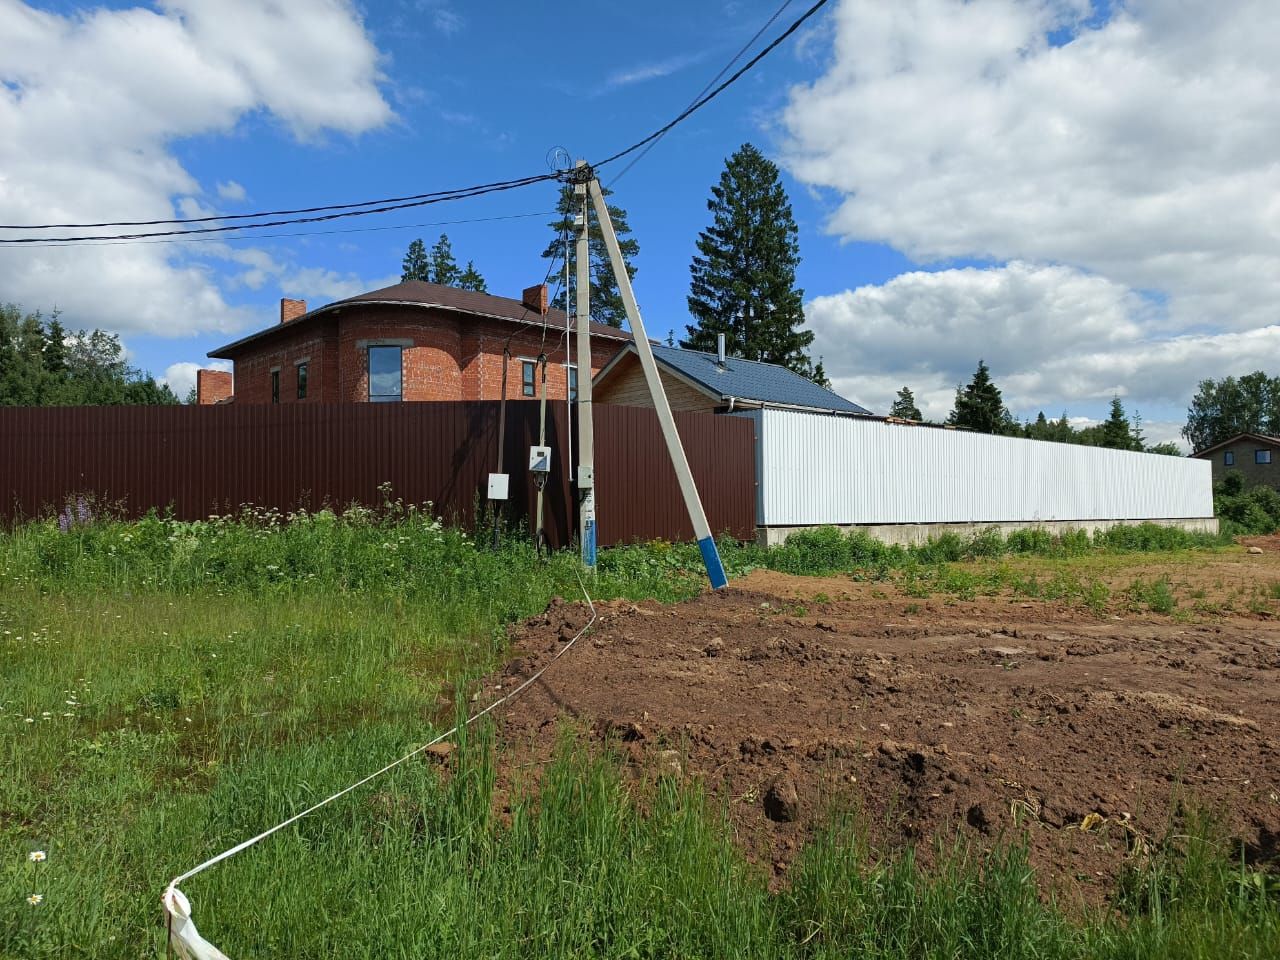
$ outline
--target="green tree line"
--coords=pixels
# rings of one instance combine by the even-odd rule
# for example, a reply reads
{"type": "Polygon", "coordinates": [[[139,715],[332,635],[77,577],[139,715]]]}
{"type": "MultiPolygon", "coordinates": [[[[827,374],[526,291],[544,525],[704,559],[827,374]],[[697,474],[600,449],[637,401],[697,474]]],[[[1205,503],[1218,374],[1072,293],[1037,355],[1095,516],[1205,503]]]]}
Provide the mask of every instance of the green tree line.
{"type": "MultiPolygon", "coordinates": [[[[1177,445],[1170,442],[1148,444],[1143,434],[1141,417],[1136,413],[1130,418],[1119,397],[1113,397],[1108,418],[1101,423],[1080,427],[1071,424],[1065,413],[1057,420],[1049,420],[1042,411],[1033,421],[1020,422],[1009,412],[985,362],[980,360],[970,383],[957,387],[953,407],[945,421],[946,425],[983,433],[1178,456],[1182,454],[1177,445]]],[[[889,416],[916,421],[923,420],[912,391],[905,385],[898,393],[889,416]]]]}
{"type": "Polygon", "coordinates": [[[178,404],[179,399],[166,384],[159,383],[149,374],[129,366],[118,336],[98,329],[69,331],[64,328],[57,313],[45,318],[39,311],[26,313],[16,304],[0,304],[0,405],[45,406],[139,404],[178,404]]]}
{"type": "Polygon", "coordinates": [[[474,261],[468,260],[465,270],[459,267],[453,253],[451,242],[446,234],[442,233],[437,241],[428,252],[422,239],[416,239],[411,242],[402,263],[402,281],[418,280],[480,292],[487,292],[487,283],[475,267],[474,261]]]}

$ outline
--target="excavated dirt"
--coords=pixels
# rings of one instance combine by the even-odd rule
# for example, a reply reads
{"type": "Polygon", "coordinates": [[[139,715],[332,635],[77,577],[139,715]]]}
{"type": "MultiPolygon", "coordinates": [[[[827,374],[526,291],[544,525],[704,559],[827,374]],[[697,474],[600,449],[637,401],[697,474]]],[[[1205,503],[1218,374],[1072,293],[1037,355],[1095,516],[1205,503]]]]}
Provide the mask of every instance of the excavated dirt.
{"type": "MultiPolygon", "coordinates": [[[[1182,622],[1152,614],[1097,616],[1085,610],[1008,598],[961,602],[910,599],[887,587],[759,573],[728,590],[672,606],[618,602],[601,605],[597,626],[499,718],[509,766],[527,770],[549,757],[566,722],[588,741],[616,741],[637,778],[670,775],[698,778],[728,808],[740,845],[781,884],[804,843],[839,804],[857,806],[882,851],[913,843],[927,861],[934,838],[961,834],[982,845],[1025,836],[1043,889],[1088,902],[1106,896],[1127,858],[1178,825],[1185,811],[1198,807],[1222,818],[1251,862],[1276,869],[1280,814],[1280,625],[1258,616],[1182,622]]],[[[482,685],[485,699],[536,671],[589,618],[586,606],[556,600],[544,615],[513,629],[514,661],[482,685]]]]}

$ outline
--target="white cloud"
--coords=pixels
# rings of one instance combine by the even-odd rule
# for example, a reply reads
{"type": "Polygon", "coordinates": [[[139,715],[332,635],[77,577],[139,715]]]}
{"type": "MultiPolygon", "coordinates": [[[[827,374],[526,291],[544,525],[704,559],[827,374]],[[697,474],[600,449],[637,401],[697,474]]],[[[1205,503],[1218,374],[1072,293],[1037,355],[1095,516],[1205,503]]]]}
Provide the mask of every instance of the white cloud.
{"type": "MultiPolygon", "coordinates": [[[[313,139],[327,129],[353,135],[385,124],[392,114],[379,90],[379,57],[352,6],[344,0],[312,0],[284,5],[238,0],[170,0],[158,9],[94,9],[67,18],[15,2],[0,4],[0,34],[7,39],[0,52],[0,222],[22,223],[169,218],[177,212],[208,213],[203,189],[168,150],[176,139],[231,131],[247,113],[264,110],[301,139],[313,139]]],[[[0,285],[8,297],[32,307],[60,307],[70,322],[128,332],[171,334],[240,328],[252,315],[227,304],[210,269],[194,257],[216,254],[216,245],[117,244],[65,247],[6,248],[0,252],[0,285]]]]}
{"type": "Polygon", "coordinates": [[[433,24],[438,31],[446,36],[452,36],[460,32],[466,24],[463,17],[455,11],[447,7],[442,7],[433,13],[433,24]]]}
{"type": "Polygon", "coordinates": [[[210,369],[230,371],[233,367],[229,361],[212,360],[201,363],[189,362],[178,362],[167,367],[162,377],[158,378],[162,384],[167,384],[179,399],[185,399],[196,384],[196,374],[199,369],[210,369]]]}
{"type": "Polygon", "coordinates": [[[446,0],[418,0],[414,5],[418,12],[429,14],[433,28],[446,37],[451,37],[462,31],[466,25],[466,19],[446,0]]]}
{"type": "Polygon", "coordinates": [[[610,75],[606,81],[607,88],[616,88],[628,86],[668,76],[686,68],[705,58],[705,53],[679,55],[660,61],[643,64],[617,71],[610,75]]]}
{"type": "Polygon", "coordinates": [[[1280,324],[1249,330],[1153,337],[1148,331],[1155,308],[1133,291],[1110,280],[1067,267],[1036,265],[1015,261],[1003,267],[909,272],[885,283],[815,298],[806,305],[807,320],[815,333],[813,352],[821,355],[837,390],[878,412],[886,412],[900,386],[911,386],[926,417],[941,419],[951,410],[956,385],[969,381],[979,358],[986,360],[1013,413],[1022,418],[1102,408],[1113,395],[1124,398],[1127,409],[1181,412],[1200,379],[1253,370],[1280,352],[1280,324]]]}
{"type": "MultiPolygon", "coordinates": [[[[1280,113],[1274,109],[1274,91],[1280,87],[1280,5],[1270,0],[1225,0],[1212,4],[1143,0],[1113,5],[1109,19],[1097,26],[1089,0],[917,0],[907,3],[844,0],[834,15],[830,59],[823,77],[791,91],[783,159],[794,175],[810,187],[831,190],[836,202],[829,228],[844,239],[887,243],[926,264],[968,257],[997,264],[990,269],[906,275],[886,284],[815,301],[812,306],[829,372],[851,384],[918,371],[938,410],[984,354],[1015,404],[1075,407],[1116,393],[1174,416],[1188,401],[1198,378],[1254,370],[1280,342],[1280,113]],[[830,339],[837,328],[853,338],[847,345],[830,339]],[[893,374],[877,366],[885,347],[893,374]],[[876,331],[877,341],[863,340],[863,324],[876,331]]],[[[878,385],[865,401],[882,407],[890,396],[878,385]]]]}
{"type": "Polygon", "coordinates": [[[214,255],[229,262],[242,265],[245,269],[233,275],[225,284],[231,289],[245,288],[257,291],[272,282],[284,296],[307,299],[315,306],[400,282],[399,273],[369,280],[351,272],[342,273],[327,268],[301,267],[296,264],[279,260],[262,248],[237,248],[221,243],[212,245],[214,255]]]}
{"type": "Polygon", "coordinates": [[[224,200],[231,202],[237,202],[245,200],[247,195],[245,188],[239,183],[233,180],[223,182],[219,182],[216,187],[219,197],[224,200]]]}
{"type": "Polygon", "coordinates": [[[830,228],[849,239],[885,241],[923,262],[962,256],[1068,262],[1134,287],[1169,295],[1169,324],[1182,330],[1209,322],[1240,329],[1272,321],[1280,287],[1280,115],[1273,107],[1280,69],[1274,38],[1280,31],[1280,5],[1268,0],[1229,0],[1205,6],[1169,0],[1136,0],[1096,30],[1080,25],[1088,5],[1027,0],[924,0],[904,5],[848,0],[838,9],[833,62],[820,81],[794,90],[786,116],[788,165],[804,183],[834,188],[841,198],[830,228]],[[1066,46],[1050,46],[1045,34],[1058,27],[1080,31],[1066,46]]]}
{"type": "Polygon", "coordinates": [[[303,268],[286,271],[279,279],[279,286],[285,295],[307,299],[313,308],[328,302],[345,298],[371,290],[380,289],[400,282],[402,276],[398,273],[372,280],[365,280],[352,273],[343,273],[323,268],[303,268]]]}

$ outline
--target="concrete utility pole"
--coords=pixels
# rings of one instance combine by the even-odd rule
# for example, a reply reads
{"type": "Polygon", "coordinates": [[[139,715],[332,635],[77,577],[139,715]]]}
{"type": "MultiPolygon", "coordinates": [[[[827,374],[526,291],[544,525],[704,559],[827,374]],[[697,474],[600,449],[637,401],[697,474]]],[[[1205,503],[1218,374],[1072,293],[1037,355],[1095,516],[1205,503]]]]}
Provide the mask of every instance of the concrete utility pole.
{"type": "MultiPolygon", "coordinates": [[[[583,163],[578,162],[576,190],[585,190],[589,192],[623,302],[633,338],[669,453],[698,543],[711,585],[716,589],[727,587],[727,578],[683,449],[633,292],[600,185],[593,172],[583,163]]],[[[580,236],[578,271],[579,298],[583,287],[584,231],[580,236]]],[[[579,318],[579,357],[584,355],[584,326],[579,318]]]]}
{"type": "Polygon", "coordinates": [[[579,519],[581,556],[585,565],[593,568],[596,564],[596,523],[595,502],[592,389],[592,359],[589,324],[590,255],[588,242],[587,185],[585,177],[590,175],[590,169],[584,160],[579,160],[575,167],[574,195],[578,200],[579,211],[576,217],[576,305],[578,384],[578,458],[577,488],[580,501],[579,519]]]}

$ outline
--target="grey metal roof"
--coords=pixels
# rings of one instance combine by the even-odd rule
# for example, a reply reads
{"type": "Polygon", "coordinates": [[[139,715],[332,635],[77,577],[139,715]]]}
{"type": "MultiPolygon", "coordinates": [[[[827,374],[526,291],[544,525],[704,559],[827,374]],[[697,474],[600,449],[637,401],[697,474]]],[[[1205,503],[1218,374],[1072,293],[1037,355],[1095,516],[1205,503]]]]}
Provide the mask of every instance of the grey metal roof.
{"type": "Polygon", "coordinates": [[[717,355],[653,344],[655,359],[720,397],[733,397],[765,403],[836,411],[862,415],[872,415],[870,411],[780,365],[728,357],[723,368],[718,364],[717,355]]]}

